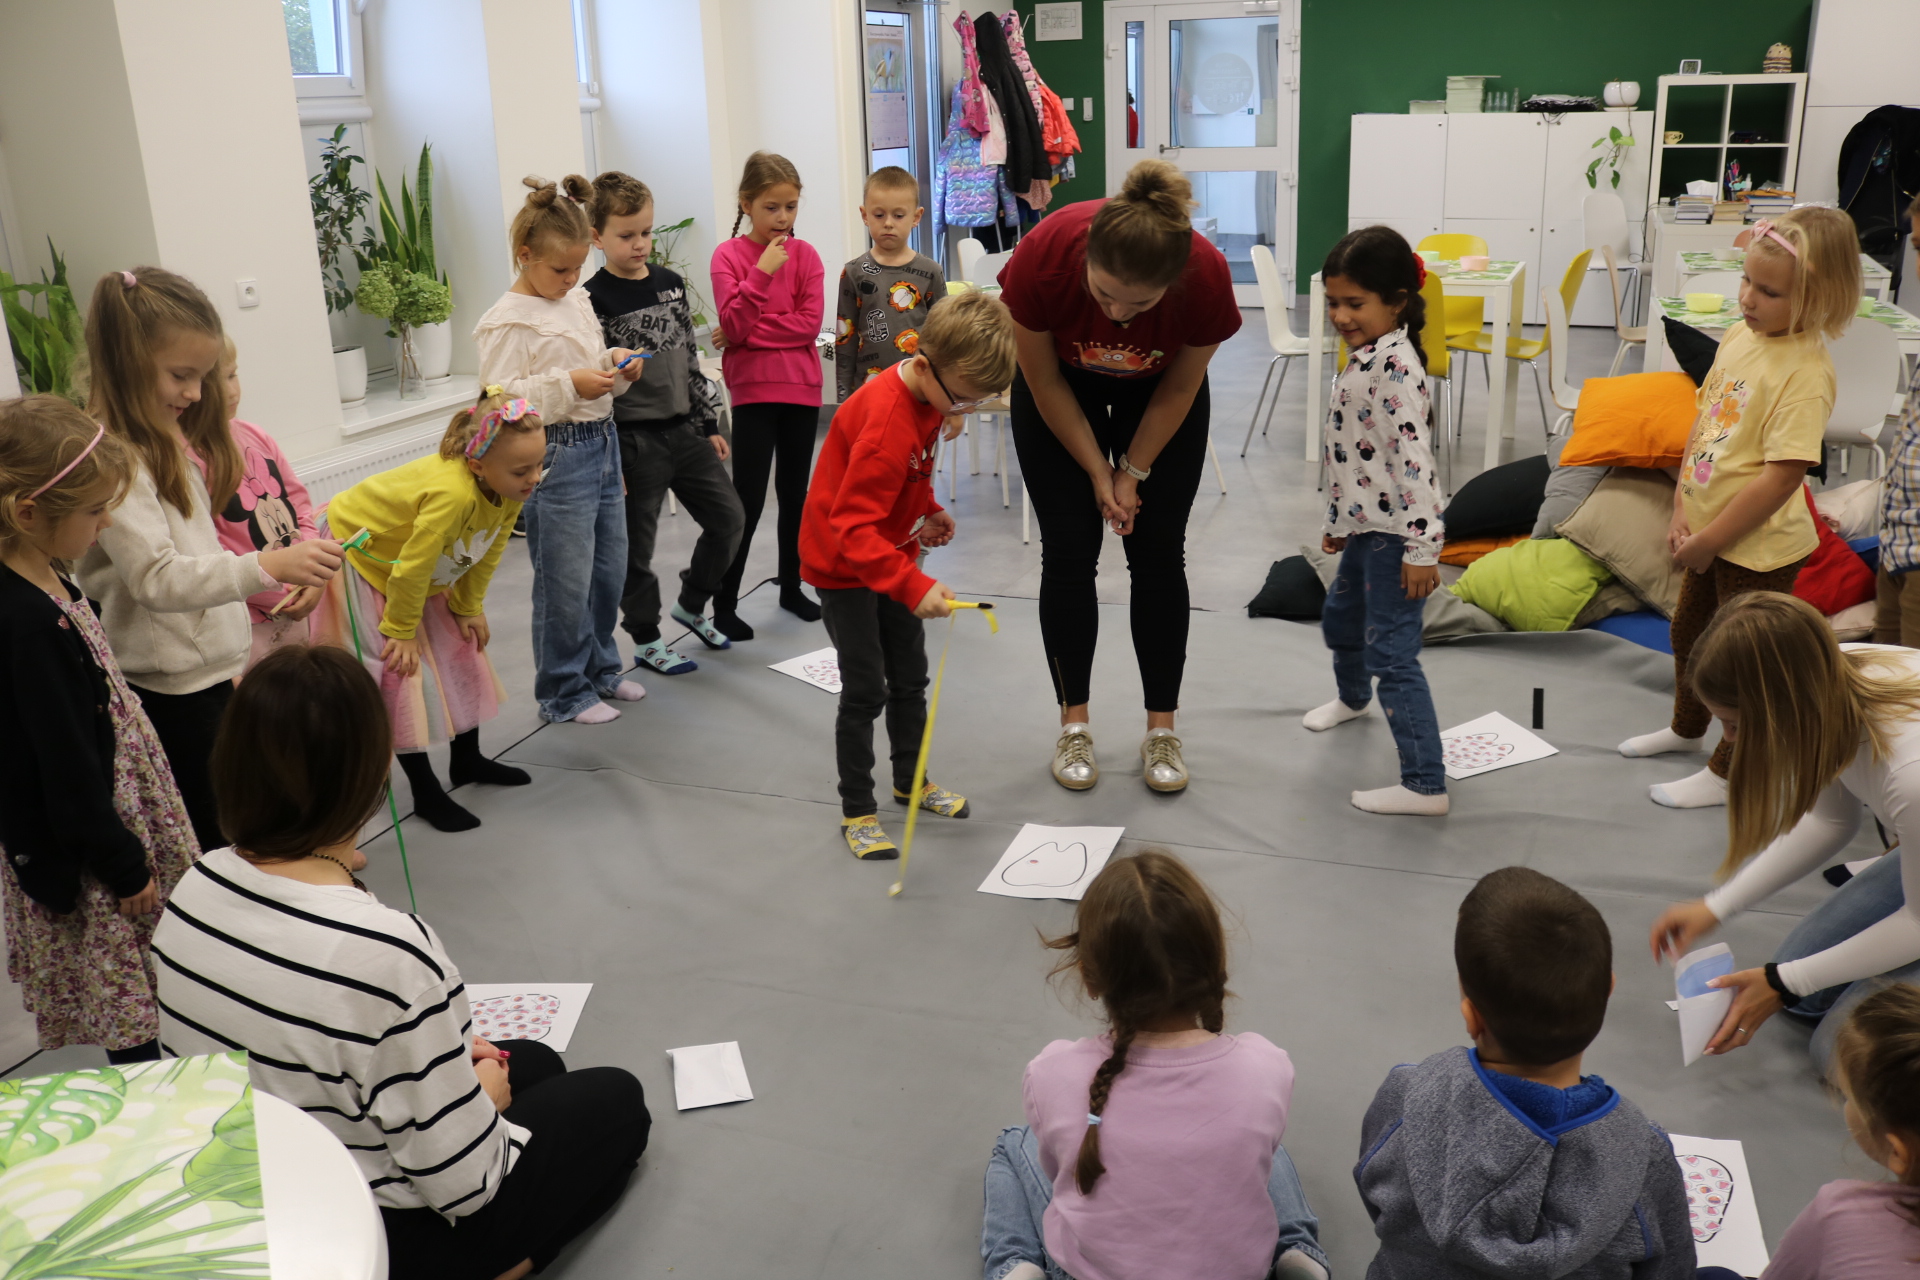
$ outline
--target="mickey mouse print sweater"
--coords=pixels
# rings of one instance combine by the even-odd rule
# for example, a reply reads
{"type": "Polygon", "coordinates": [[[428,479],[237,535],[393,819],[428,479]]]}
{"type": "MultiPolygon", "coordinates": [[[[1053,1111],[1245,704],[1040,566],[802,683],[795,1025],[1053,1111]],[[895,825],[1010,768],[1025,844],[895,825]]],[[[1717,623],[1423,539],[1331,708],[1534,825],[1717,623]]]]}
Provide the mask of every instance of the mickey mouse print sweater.
{"type": "Polygon", "coordinates": [[[1323,443],[1329,501],[1322,533],[1335,539],[1370,533],[1388,533],[1405,539],[1404,564],[1419,566],[1437,565],[1444,537],[1441,496],[1434,460],[1431,406],[1422,358],[1403,325],[1370,344],[1354,350],[1336,385],[1323,443]]]}

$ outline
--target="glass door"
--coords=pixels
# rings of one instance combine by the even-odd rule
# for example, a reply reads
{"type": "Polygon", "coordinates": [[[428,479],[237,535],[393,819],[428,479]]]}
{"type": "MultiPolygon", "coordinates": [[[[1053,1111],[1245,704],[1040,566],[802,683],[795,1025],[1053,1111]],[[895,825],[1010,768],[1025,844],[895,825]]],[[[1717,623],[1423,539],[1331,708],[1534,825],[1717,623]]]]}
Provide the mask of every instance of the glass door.
{"type": "Polygon", "coordinates": [[[1236,0],[1227,3],[1211,2],[1109,7],[1107,11],[1108,188],[1116,191],[1130,165],[1147,156],[1161,156],[1178,165],[1192,179],[1196,199],[1194,226],[1227,257],[1241,306],[1261,306],[1251,256],[1254,244],[1268,245],[1289,282],[1293,273],[1294,47],[1295,0],[1236,0]]]}
{"type": "MultiPolygon", "coordinates": [[[[938,65],[937,0],[866,0],[862,32],[864,117],[869,155],[867,173],[892,165],[905,169],[921,183],[922,204],[931,200],[933,125],[940,117],[938,77],[928,70],[938,65]]],[[[941,255],[932,240],[930,224],[925,218],[909,237],[913,249],[938,259],[941,255]]]]}

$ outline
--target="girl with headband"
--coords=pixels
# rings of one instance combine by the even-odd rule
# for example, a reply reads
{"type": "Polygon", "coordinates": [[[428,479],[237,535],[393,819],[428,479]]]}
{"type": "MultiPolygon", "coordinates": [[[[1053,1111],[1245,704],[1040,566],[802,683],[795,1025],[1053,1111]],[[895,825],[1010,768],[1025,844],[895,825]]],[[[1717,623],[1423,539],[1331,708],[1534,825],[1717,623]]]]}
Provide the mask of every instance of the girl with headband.
{"type": "Polygon", "coordinates": [[[478,725],[494,717],[505,694],[486,651],[491,633],[484,611],[486,589],[521,510],[542,478],[547,435],[541,418],[528,403],[491,384],[473,407],[455,413],[437,453],[364,480],[333,499],[321,516],[320,536],[337,537],[346,548],[346,567],[314,614],[314,636],[357,652],[379,685],[393,722],[394,748],[410,783],[416,813],[439,831],[464,831],[480,826],[480,820],[449,797],[433,772],[425,749],[434,742],[451,739],[450,781],[454,788],[472,782],[515,787],[530,782],[529,774],[482,756],[478,725]]]}
{"type": "MultiPolygon", "coordinates": [[[[1815,518],[1803,488],[1805,472],[1820,463],[1837,384],[1826,344],[1852,322],[1862,290],[1859,243],[1851,218],[1837,210],[1808,207],[1751,228],[1739,297],[1742,322],[1730,328],[1697,395],[1698,413],[1683,455],[1668,543],[1674,563],[1685,572],[1670,631],[1677,677],[1671,725],[1624,741],[1618,751],[1628,758],[1705,750],[1711,713],[1695,692],[1690,667],[1694,647],[1719,607],[1739,594],[1756,591],[1791,593],[1798,573],[1819,545],[1815,518]]],[[[1706,767],[1684,778],[1650,788],[1654,802],[1672,808],[1725,806],[1733,751],[1732,735],[1724,735],[1706,767]]]]}
{"type": "Polygon", "coordinates": [[[158,1017],[149,939],[158,914],[199,851],[161,742],[69,568],[109,528],[137,467],[128,446],[63,398],[41,395],[0,403],[0,734],[17,745],[0,777],[0,896],[4,903],[8,963],[45,1050],[72,1044],[103,1046],[113,1063],[158,1059],[158,1017]]]}

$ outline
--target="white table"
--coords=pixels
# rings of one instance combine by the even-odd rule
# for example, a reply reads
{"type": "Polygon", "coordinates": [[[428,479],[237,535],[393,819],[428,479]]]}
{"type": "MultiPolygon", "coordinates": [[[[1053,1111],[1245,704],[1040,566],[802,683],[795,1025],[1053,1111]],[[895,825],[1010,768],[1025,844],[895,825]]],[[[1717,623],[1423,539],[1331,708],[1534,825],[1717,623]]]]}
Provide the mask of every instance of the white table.
{"type": "MultiPolygon", "coordinates": [[[[1738,298],[1727,297],[1718,312],[1699,313],[1687,310],[1684,297],[1661,297],[1654,300],[1653,316],[1666,315],[1720,340],[1731,326],[1741,319],[1738,298]]],[[[1883,324],[1894,331],[1903,357],[1920,357],[1920,318],[1893,304],[1879,302],[1860,318],[1883,324]]]]}
{"type": "MultiPolygon", "coordinates": [[[[1698,275],[1713,272],[1731,271],[1738,272],[1743,269],[1743,259],[1721,260],[1709,251],[1677,251],[1676,256],[1675,286],[1670,293],[1684,295],[1689,280],[1698,275]]],[[[1891,272],[1871,256],[1861,253],[1860,257],[1863,281],[1863,292],[1884,302],[1890,302],[1891,272]]]]}
{"type": "Polygon", "coordinates": [[[365,1178],[353,1157],[320,1122],[283,1100],[255,1089],[253,1094],[270,1264],[273,1280],[387,1280],[388,1263],[384,1225],[365,1178]]]}
{"type": "MultiPolygon", "coordinates": [[[[1486,310],[1491,321],[1494,370],[1490,383],[1484,462],[1485,470],[1499,465],[1502,441],[1513,437],[1520,362],[1508,358],[1508,339],[1520,335],[1525,296],[1526,264],[1518,260],[1494,260],[1486,272],[1462,272],[1455,263],[1443,263],[1442,290],[1448,296],[1477,296],[1488,300],[1486,310]]],[[[1316,271],[1309,280],[1308,317],[1307,389],[1305,459],[1310,462],[1319,460],[1326,388],[1322,370],[1326,320],[1322,274],[1316,271]]],[[[1428,323],[1444,323],[1444,317],[1429,317],[1428,323]]]]}

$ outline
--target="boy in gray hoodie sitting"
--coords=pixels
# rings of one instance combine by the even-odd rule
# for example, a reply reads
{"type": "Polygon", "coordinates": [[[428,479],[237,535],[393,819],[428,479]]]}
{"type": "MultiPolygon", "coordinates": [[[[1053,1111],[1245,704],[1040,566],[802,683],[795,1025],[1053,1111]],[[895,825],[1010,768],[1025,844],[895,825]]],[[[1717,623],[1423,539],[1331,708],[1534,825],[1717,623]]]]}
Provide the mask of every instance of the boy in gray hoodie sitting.
{"type": "Polygon", "coordinates": [[[1667,1134],[1599,1077],[1581,1074],[1582,1053],[1601,1029],[1613,984],[1610,931],[1595,908],[1571,888],[1527,868],[1508,867],[1483,877],[1461,904],[1454,941],[1463,1016],[1474,1048],[1455,1047],[1391,1071],[1366,1114],[1355,1178],[1381,1243],[1367,1278],[1501,1277],[1505,1280],[1692,1280],[1696,1261],[1682,1179],[1667,1134]]]}

